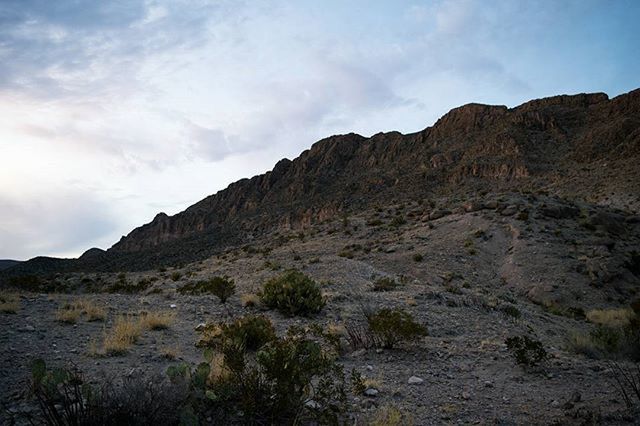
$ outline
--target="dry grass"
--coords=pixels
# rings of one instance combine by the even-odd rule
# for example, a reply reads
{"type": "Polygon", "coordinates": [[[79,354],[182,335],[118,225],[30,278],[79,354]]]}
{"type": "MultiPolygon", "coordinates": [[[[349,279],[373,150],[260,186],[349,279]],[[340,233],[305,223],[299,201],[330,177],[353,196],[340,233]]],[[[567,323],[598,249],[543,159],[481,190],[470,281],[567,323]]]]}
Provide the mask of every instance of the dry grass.
{"type": "Polygon", "coordinates": [[[169,347],[169,346],[161,348],[160,349],[160,353],[161,357],[162,357],[169,360],[174,360],[178,357],[180,353],[179,349],[177,345],[169,347]]]}
{"type": "Polygon", "coordinates": [[[589,321],[596,324],[604,325],[610,327],[623,327],[628,325],[631,319],[635,318],[635,314],[633,310],[628,308],[622,308],[620,309],[595,309],[587,312],[586,316],[589,321]]]}
{"type": "Polygon", "coordinates": [[[240,297],[242,305],[242,306],[247,307],[256,307],[260,304],[260,300],[259,296],[255,294],[251,294],[247,293],[248,294],[242,294],[240,297]]]}
{"type": "Polygon", "coordinates": [[[144,312],[140,313],[139,321],[141,328],[151,330],[161,330],[169,328],[175,319],[175,313],[168,311],[162,311],[160,312],[144,312]]]}
{"type": "Polygon", "coordinates": [[[80,316],[82,312],[78,309],[73,308],[64,306],[56,311],[55,316],[56,321],[67,324],[75,324],[80,316]]]}
{"type": "Polygon", "coordinates": [[[325,332],[329,335],[337,337],[346,337],[348,333],[344,325],[332,322],[328,323],[330,324],[327,324],[325,332]]]}
{"type": "Polygon", "coordinates": [[[138,340],[142,332],[141,322],[137,319],[129,315],[124,315],[117,318],[112,329],[111,329],[109,333],[105,333],[102,352],[107,355],[119,355],[127,352],[132,345],[138,340]]]}
{"type": "Polygon", "coordinates": [[[102,321],[106,319],[107,314],[105,308],[85,299],[67,302],[60,307],[56,312],[56,320],[60,322],[72,324],[77,322],[81,315],[85,315],[87,321],[102,321]]]}
{"type": "Polygon", "coordinates": [[[2,291],[4,292],[0,292],[0,312],[7,313],[16,314],[20,307],[19,297],[18,294],[14,293],[6,292],[2,291]]]}
{"type": "Polygon", "coordinates": [[[392,406],[383,406],[377,410],[368,423],[373,426],[398,426],[403,425],[412,426],[414,423],[412,418],[396,407],[392,406]]]}
{"type": "Polygon", "coordinates": [[[379,390],[382,388],[382,380],[380,379],[368,378],[364,378],[363,381],[365,388],[371,388],[379,390]]]}
{"type": "Polygon", "coordinates": [[[215,353],[212,357],[209,363],[210,365],[210,371],[208,379],[211,383],[226,381],[229,377],[230,371],[225,367],[224,360],[224,355],[219,353],[215,353]]]}

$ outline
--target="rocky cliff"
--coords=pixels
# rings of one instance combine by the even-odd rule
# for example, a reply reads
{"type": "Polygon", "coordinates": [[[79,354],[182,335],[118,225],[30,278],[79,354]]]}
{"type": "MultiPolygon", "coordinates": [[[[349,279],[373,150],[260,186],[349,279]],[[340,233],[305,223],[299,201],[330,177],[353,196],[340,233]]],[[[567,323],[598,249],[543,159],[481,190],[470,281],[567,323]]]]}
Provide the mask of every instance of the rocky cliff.
{"type": "Polygon", "coordinates": [[[173,216],[160,213],[149,223],[135,229],[107,251],[91,250],[77,260],[65,260],[38,258],[9,269],[15,274],[36,271],[141,269],[202,259],[229,245],[241,244],[272,230],[302,228],[333,217],[391,202],[425,199],[435,200],[454,199],[460,200],[491,191],[538,191],[569,198],[581,198],[587,201],[633,212],[640,211],[640,89],[611,99],[604,93],[557,96],[531,101],[514,108],[475,104],[468,104],[452,110],[437,121],[434,125],[414,134],[380,133],[368,138],[355,134],[332,136],[317,142],[294,160],[282,159],[269,173],[238,181],[173,216]]]}
{"type": "Polygon", "coordinates": [[[637,166],[640,162],[640,89],[610,100],[604,93],[557,96],[528,102],[515,108],[470,104],[451,110],[433,126],[417,133],[405,135],[395,132],[377,134],[369,138],[354,134],[332,136],[316,143],[294,160],[282,159],[270,172],[237,182],[172,217],[160,213],[149,223],[134,230],[111,248],[110,252],[139,252],[190,237],[208,235],[210,245],[230,237],[229,233],[244,237],[275,227],[303,227],[341,212],[378,202],[460,193],[481,189],[543,189],[562,195],[579,196],[637,211],[640,188],[637,166]]]}

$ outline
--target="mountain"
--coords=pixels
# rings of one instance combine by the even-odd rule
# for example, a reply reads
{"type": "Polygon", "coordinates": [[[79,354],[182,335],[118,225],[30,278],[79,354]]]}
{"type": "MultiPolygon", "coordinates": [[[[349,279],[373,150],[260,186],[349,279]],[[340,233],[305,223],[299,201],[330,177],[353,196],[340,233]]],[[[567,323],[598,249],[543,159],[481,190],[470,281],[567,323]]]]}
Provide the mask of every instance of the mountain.
{"type": "Polygon", "coordinates": [[[149,223],[135,229],[106,251],[92,249],[77,260],[36,258],[12,270],[16,273],[75,270],[91,270],[142,269],[203,259],[226,247],[245,243],[276,229],[301,229],[327,219],[383,204],[423,199],[463,201],[487,192],[510,191],[542,192],[569,199],[579,199],[632,213],[640,211],[640,183],[637,166],[640,162],[640,89],[609,99],[605,93],[565,95],[531,101],[515,107],[469,104],[451,110],[430,127],[413,134],[380,133],[368,138],[355,134],[333,136],[319,141],[294,160],[282,159],[270,172],[234,183],[173,216],[160,213],[149,223]]]}
{"type": "Polygon", "coordinates": [[[5,259],[0,259],[0,270],[8,269],[9,268],[15,265],[20,263],[20,261],[5,259]]]}

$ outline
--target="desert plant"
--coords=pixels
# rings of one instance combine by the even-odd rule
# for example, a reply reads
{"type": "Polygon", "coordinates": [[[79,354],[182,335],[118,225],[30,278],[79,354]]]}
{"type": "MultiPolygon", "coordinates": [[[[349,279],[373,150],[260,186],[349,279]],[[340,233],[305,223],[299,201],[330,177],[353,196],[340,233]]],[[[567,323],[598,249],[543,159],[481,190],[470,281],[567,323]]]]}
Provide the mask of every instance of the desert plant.
{"type": "Polygon", "coordinates": [[[149,330],[161,330],[169,328],[174,321],[176,314],[170,311],[162,311],[160,312],[141,312],[139,316],[139,324],[141,328],[149,330]]]}
{"type": "Polygon", "coordinates": [[[246,308],[259,306],[260,300],[260,299],[258,295],[254,294],[242,294],[240,297],[242,305],[246,308]]]}
{"type": "Polygon", "coordinates": [[[10,313],[15,314],[19,310],[20,306],[19,299],[17,294],[3,291],[0,294],[0,312],[5,313],[10,313]]]}
{"type": "Polygon", "coordinates": [[[290,316],[300,315],[307,316],[318,312],[324,307],[325,302],[322,296],[320,288],[316,282],[301,272],[294,270],[289,270],[284,273],[267,281],[259,295],[262,301],[266,306],[276,309],[285,315],[290,316]]]}
{"type": "Polygon", "coordinates": [[[546,360],[548,356],[546,351],[540,341],[533,339],[526,335],[521,336],[514,336],[507,339],[506,342],[507,347],[518,364],[527,367],[532,367],[546,360]]]}
{"type": "Polygon", "coordinates": [[[621,364],[613,361],[610,365],[611,373],[613,377],[616,388],[622,396],[628,408],[632,408],[636,403],[640,403],[640,364],[636,363],[631,367],[626,367],[621,364]]]}
{"type": "Polygon", "coordinates": [[[379,408],[369,420],[367,424],[374,426],[409,426],[413,425],[413,420],[411,416],[394,406],[387,405],[379,408]]]}
{"type": "Polygon", "coordinates": [[[415,253],[412,257],[413,261],[418,262],[422,262],[424,258],[422,254],[418,253],[415,253]]]}
{"type": "Polygon", "coordinates": [[[170,278],[171,276],[172,281],[177,281],[181,279],[182,275],[182,273],[177,271],[173,271],[175,272],[172,272],[170,278]]]}
{"type": "Polygon", "coordinates": [[[513,318],[517,319],[521,317],[521,313],[519,309],[515,306],[510,304],[505,304],[501,306],[500,305],[499,309],[502,313],[513,318]]]}
{"type": "Polygon", "coordinates": [[[391,348],[399,342],[406,341],[427,335],[427,328],[416,322],[411,314],[399,308],[390,309],[384,308],[374,313],[367,313],[366,317],[369,329],[379,340],[384,348],[391,348]]]}
{"type": "Polygon", "coordinates": [[[103,353],[106,355],[120,355],[125,354],[134,343],[136,343],[142,332],[141,322],[130,315],[122,315],[116,319],[114,324],[110,332],[105,333],[103,341],[103,353]]]}
{"type": "Polygon", "coordinates": [[[236,286],[233,280],[226,276],[217,276],[207,280],[203,280],[192,283],[188,283],[177,289],[177,292],[181,294],[191,294],[195,295],[208,293],[217,296],[223,304],[235,293],[236,286]]]}
{"type": "Polygon", "coordinates": [[[221,351],[226,347],[230,345],[236,345],[241,347],[245,350],[254,351],[276,338],[275,330],[270,320],[265,316],[246,315],[230,323],[207,324],[201,331],[202,336],[197,345],[198,347],[209,348],[221,351]]]}
{"type": "Polygon", "coordinates": [[[401,285],[394,279],[389,277],[383,277],[376,280],[373,284],[373,291],[378,292],[391,291],[395,289],[401,285]]]}
{"type": "Polygon", "coordinates": [[[621,327],[629,325],[631,320],[636,316],[635,312],[629,308],[623,308],[621,309],[596,309],[588,311],[586,315],[587,320],[593,323],[611,327],[621,327]]]}
{"type": "Polygon", "coordinates": [[[30,394],[35,398],[38,408],[35,414],[23,413],[30,424],[43,424],[53,426],[86,426],[90,425],[113,426],[124,424],[138,426],[160,423],[168,425],[176,425],[181,424],[187,394],[186,390],[159,378],[130,375],[119,381],[104,377],[97,381],[89,381],[76,367],[68,367],[49,369],[42,359],[32,361],[31,370],[30,394]]]}

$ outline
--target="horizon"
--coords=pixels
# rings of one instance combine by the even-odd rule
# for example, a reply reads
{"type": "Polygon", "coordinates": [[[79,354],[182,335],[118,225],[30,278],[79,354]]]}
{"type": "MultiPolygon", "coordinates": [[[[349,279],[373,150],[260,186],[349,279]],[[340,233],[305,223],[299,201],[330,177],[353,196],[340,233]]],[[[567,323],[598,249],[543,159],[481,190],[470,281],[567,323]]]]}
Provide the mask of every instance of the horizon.
{"type": "Polygon", "coordinates": [[[7,66],[0,74],[0,155],[6,162],[0,170],[0,259],[24,260],[38,256],[77,257],[91,247],[108,248],[133,229],[152,220],[161,211],[171,216],[239,179],[262,174],[283,158],[293,158],[320,138],[352,132],[368,136],[389,131],[412,133],[431,126],[450,109],[469,103],[516,106],[530,100],[564,94],[605,92],[610,99],[640,87],[640,35],[634,25],[640,17],[640,5],[628,0],[611,4],[603,1],[528,4],[500,0],[489,10],[476,1],[401,2],[393,5],[361,3],[324,5],[259,2],[243,3],[198,1],[181,8],[170,2],[146,1],[100,4],[61,1],[56,3],[9,1],[0,6],[0,57],[7,66]]]}

